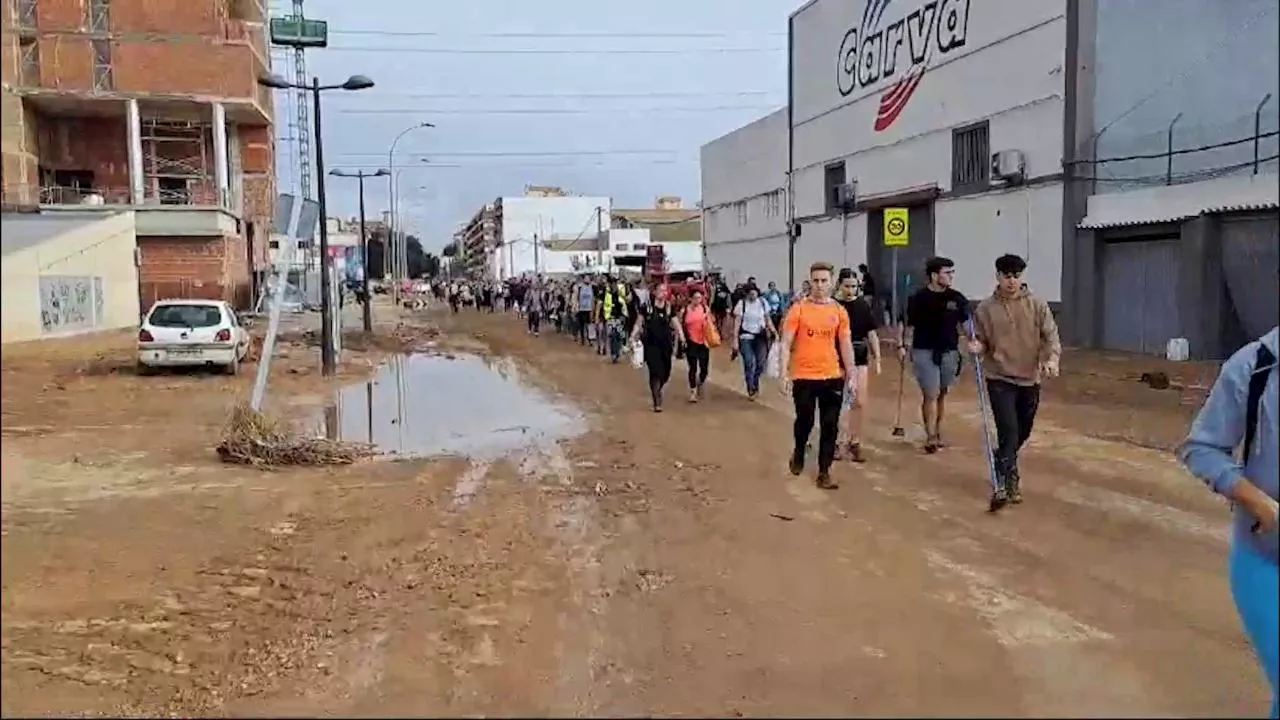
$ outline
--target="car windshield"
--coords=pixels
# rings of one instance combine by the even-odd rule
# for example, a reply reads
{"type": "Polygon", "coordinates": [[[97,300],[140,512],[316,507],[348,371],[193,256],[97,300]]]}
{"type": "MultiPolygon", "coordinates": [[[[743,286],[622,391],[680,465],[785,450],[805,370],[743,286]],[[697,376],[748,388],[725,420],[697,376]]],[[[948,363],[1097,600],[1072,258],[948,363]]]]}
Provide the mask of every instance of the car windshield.
{"type": "Polygon", "coordinates": [[[222,324],[222,313],[220,307],[215,305],[204,305],[177,304],[173,305],[160,305],[154,308],[149,319],[149,324],[156,327],[181,328],[204,328],[217,326],[222,324]]]}

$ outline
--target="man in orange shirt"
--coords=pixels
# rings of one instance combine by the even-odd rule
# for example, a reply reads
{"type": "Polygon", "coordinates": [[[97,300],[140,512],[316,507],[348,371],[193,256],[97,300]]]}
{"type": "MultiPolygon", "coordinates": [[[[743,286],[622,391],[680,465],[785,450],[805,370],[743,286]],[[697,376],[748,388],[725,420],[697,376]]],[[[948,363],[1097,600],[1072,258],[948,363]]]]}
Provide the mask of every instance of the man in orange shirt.
{"type": "Polygon", "coordinates": [[[855,368],[855,359],[850,334],[849,315],[831,298],[834,268],[830,263],[818,262],[810,267],[810,295],[796,301],[788,311],[782,332],[780,353],[784,392],[791,392],[795,409],[794,436],[795,444],[789,467],[792,475],[799,475],[804,469],[806,448],[812,431],[816,409],[819,423],[819,441],[817,486],[826,489],[836,489],[838,485],[830,476],[830,469],[835,457],[845,380],[841,367],[855,368]]]}

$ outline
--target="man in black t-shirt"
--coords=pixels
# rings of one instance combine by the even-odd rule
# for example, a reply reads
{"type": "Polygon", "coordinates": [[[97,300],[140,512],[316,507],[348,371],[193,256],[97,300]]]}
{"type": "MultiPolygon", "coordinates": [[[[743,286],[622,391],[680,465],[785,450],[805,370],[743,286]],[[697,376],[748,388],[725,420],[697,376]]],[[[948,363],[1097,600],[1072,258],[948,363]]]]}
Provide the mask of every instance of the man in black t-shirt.
{"type": "Polygon", "coordinates": [[[843,368],[847,379],[844,401],[842,405],[842,427],[846,438],[841,447],[847,450],[849,460],[860,463],[865,462],[865,456],[860,443],[869,395],[869,369],[873,360],[876,373],[880,372],[880,348],[877,333],[879,323],[869,301],[863,294],[858,278],[852,270],[845,268],[840,271],[835,299],[848,314],[850,323],[850,336],[854,352],[854,368],[843,368]]]}
{"type": "Polygon", "coordinates": [[[954,279],[954,262],[947,258],[935,257],[928,260],[925,269],[928,284],[907,299],[905,333],[899,352],[904,361],[909,346],[914,373],[922,393],[921,416],[926,432],[925,452],[933,453],[944,446],[941,431],[947,391],[957,380],[960,368],[959,337],[960,327],[970,316],[969,303],[965,296],[952,287],[954,279]]]}

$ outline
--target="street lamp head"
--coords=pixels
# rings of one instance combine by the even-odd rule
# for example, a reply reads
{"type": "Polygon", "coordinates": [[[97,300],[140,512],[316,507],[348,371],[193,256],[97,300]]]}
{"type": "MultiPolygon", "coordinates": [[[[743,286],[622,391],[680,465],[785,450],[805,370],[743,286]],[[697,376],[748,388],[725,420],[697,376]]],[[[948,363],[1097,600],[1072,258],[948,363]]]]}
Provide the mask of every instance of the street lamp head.
{"type": "Polygon", "coordinates": [[[294,86],[279,74],[273,73],[260,76],[257,81],[261,86],[277,89],[288,89],[294,86]]]}
{"type": "Polygon", "coordinates": [[[379,168],[373,175],[375,177],[381,177],[390,175],[390,173],[387,169],[383,168],[379,168]]]}
{"type": "Polygon", "coordinates": [[[374,87],[375,84],[373,80],[363,75],[351,75],[340,87],[344,90],[360,90],[374,87]]]}
{"type": "Polygon", "coordinates": [[[418,127],[425,128],[435,128],[436,126],[429,122],[424,121],[419,123],[418,127]]]}
{"type": "Polygon", "coordinates": [[[332,176],[341,177],[347,177],[352,175],[340,169],[332,169],[328,174],[332,176]]]}

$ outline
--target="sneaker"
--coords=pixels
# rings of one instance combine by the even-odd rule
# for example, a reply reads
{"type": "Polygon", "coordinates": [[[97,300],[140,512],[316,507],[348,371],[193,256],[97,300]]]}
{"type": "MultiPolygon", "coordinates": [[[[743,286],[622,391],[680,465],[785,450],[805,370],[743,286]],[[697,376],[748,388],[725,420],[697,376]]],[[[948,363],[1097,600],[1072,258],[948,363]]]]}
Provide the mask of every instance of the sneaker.
{"type": "Polygon", "coordinates": [[[838,489],[839,485],[829,474],[828,472],[820,472],[817,476],[815,481],[818,488],[829,490],[838,489]]]}
{"type": "Polygon", "coordinates": [[[1009,501],[1009,496],[1007,490],[1003,487],[998,487],[993,493],[990,499],[989,508],[989,512],[995,512],[1004,507],[1009,501]]]}
{"type": "Polygon", "coordinates": [[[1019,504],[1023,502],[1023,497],[1020,487],[1020,472],[1016,469],[1009,473],[1006,482],[1009,501],[1014,504],[1019,504]]]}
{"type": "Polygon", "coordinates": [[[793,453],[789,463],[789,471],[794,476],[798,476],[803,472],[804,468],[805,460],[803,452],[799,453],[793,453]]]}
{"type": "Polygon", "coordinates": [[[923,448],[925,453],[930,454],[934,454],[939,450],[941,446],[937,437],[930,435],[927,438],[923,448]]]}
{"type": "Polygon", "coordinates": [[[697,403],[699,400],[699,394],[697,389],[691,389],[689,393],[689,397],[688,401],[691,403],[697,403]]]}
{"type": "Polygon", "coordinates": [[[859,442],[849,442],[847,448],[848,456],[851,461],[857,463],[865,463],[866,459],[865,455],[859,442]]]}

